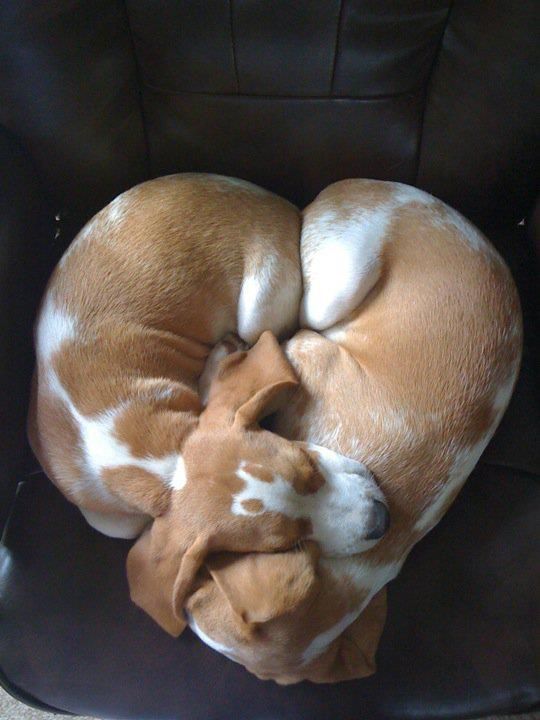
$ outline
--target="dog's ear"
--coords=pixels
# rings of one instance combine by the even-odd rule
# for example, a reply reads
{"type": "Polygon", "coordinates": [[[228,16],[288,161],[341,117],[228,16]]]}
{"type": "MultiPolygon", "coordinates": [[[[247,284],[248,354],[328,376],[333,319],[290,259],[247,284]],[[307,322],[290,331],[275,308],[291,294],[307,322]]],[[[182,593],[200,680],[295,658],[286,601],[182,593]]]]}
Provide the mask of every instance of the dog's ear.
{"type": "Polygon", "coordinates": [[[166,631],[174,637],[180,636],[186,625],[183,608],[186,598],[208,551],[208,538],[201,536],[189,544],[179,536],[179,531],[171,532],[168,521],[159,516],[133,545],[128,555],[126,564],[129,587],[132,601],[144,610],[166,631]]]}
{"type": "Polygon", "coordinates": [[[312,673],[307,676],[310,681],[327,683],[363,678],[373,674],[376,670],[375,657],[385,622],[387,611],[386,588],[382,588],[373,598],[357,619],[338,637],[330,651],[314,663],[312,673]]]}
{"type": "Polygon", "coordinates": [[[247,624],[263,623],[292,611],[314,594],[318,581],[316,573],[316,562],[319,552],[315,543],[305,542],[305,549],[279,553],[252,553],[240,555],[229,553],[222,553],[208,558],[206,566],[214,580],[235,613],[247,624]]]}
{"type": "Polygon", "coordinates": [[[223,359],[210,387],[207,407],[204,413],[203,422],[222,421],[227,416],[229,421],[245,427],[256,423],[282,406],[297,387],[299,383],[293,369],[279,345],[278,341],[270,331],[265,331],[251,349],[234,353],[223,359]]]}

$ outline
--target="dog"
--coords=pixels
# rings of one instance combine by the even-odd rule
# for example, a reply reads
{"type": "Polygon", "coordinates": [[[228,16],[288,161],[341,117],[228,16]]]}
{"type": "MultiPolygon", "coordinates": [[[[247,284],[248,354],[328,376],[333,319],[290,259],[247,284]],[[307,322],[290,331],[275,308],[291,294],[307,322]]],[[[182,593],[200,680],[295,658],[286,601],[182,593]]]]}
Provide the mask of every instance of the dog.
{"type": "MultiPolygon", "coordinates": [[[[458,213],[423,191],[398,183],[349,179],[327,187],[303,213],[300,248],[304,287],[299,309],[303,328],[282,345],[283,352],[300,381],[287,403],[267,419],[267,427],[284,438],[326,448],[363,464],[374,473],[390,509],[391,525],[380,541],[368,550],[346,556],[320,556],[310,540],[284,553],[217,554],[209,558],[184,606],[188,623],[203,641],[263,679],[289,684],[305,680],[327,683],[367,676],[375,671],[375,654],[386,617],[386,585],[397,575],[411,548],[435,526],[453,501],[492,436],[510,400],[519,370],[522,344],[522,325],[519,298],[508,268],[484,236],[458,213]]],[[[225,358],[206,381],[217,395],[235,365],[225,358]]],[[[242,366],[237,364],[234,388],[242,385],[242,366]]]]}
{"type": "Polygon", "coordinates": [[[326,556],[346,556],[375,546],[389,525],[386,501],[371,472],[363,464],[332,451],[281,437],[261,427],[258,421],[286,404],[299,381],[275,339],[289,335],[296,328],[302,289],[299,252],[300,214],[292,204],[245,181],[203,174],[179,174],[146,182],[122,194],[87,223],[62,257],[46,289],[35,330],[36,360],[28,427],[31,446],[47,475],[81,511],[91,527],[114,538],[141,538],[127,563],[133,599],[170,633],[178,636],[187,623],[182,607],[207,556],[218,553],[285,553],[304,541],[326,556]],[[221,393],[210,394],[205,408],[198,393],[216,360],[210,349],[233,332],[254,348],[232,354],[231,378],[237,371],[252,379],[241,392],[223,380],[221,393]],[[175,530],[173,544],[163,536],[171,524],[175,530]],[[152,551],[147,563],[139,561],[147,545],[152,551]],[[336,517],[340,518],[342,533],[332,531],[336,517]],[[261,512],[257,509],[265,500],[272,505],[261,512]],[[252,488],[259,488],[259,499],[249,495],[252,488]]]}

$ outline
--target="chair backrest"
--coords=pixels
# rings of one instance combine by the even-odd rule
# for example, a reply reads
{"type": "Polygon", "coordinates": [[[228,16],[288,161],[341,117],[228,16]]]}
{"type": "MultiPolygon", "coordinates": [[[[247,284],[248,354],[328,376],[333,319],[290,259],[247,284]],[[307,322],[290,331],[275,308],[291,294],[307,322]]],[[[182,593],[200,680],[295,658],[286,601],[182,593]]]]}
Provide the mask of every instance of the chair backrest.
{"type": "Polygon", "coordinates": [[[4,0],[0,5],[0,123],[16,135],[30,154],[55,203],[87,216],[123,189],[147,177],[187,170],[219,172],[246,178],[274,190],[303,206],[326,184],[344,177],[359,176],[403,181],[423,187],[453,204],[481,225],[518,222],[530,208],[537,188],[539,111],[538,82],[538,3],[534,0],[194,0],[4,0]]]}

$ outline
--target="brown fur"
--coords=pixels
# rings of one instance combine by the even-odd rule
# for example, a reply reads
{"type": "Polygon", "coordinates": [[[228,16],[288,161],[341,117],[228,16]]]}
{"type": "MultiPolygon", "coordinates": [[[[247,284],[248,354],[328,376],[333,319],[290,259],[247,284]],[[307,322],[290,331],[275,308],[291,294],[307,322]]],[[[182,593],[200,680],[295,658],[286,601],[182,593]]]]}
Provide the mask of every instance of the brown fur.
{"type": "MultiPolygon", "coordinates": [[[[382,252],[382,275],[369,295],[331,338],[305,329],[285,344],[286,357],[266,333],[250,352],[237,351],[219,365],[204,412],[196,388],[211,346],[236,327],[236,306],[242,275],[252,256],[246,249],[261,234],[277,246],[285,263],[298,264],[299,213],[283,200],[238,189],[225,193],[198,175],[158,179],[125,194],[127,213],[112,223],[110,207],[95,216],[52,277],[48,292],[74,310],[82,331],[54,357],[54,369],[81,414],[96,415],[130,397],[130,405],[115,423],[115,434],[138,457],[181,449],[190,481],[180,492],[164,493],[156,476],[132,467],[104,471],[102,479],[126,512],[139,511],[156,517],[128,554],[128,575],[133,599],[170,633],[177,636],[185,626],[184,608],[212,638],[234,647],[238,658],[256,675],[289,684],[306,678],[320,683],[370,675],[386,612],[386,591],[380,590],[364,610],[321,654],[302,666],[301,655],[316,636],[339,622],[371,596],[371,587],[363,587],[337,563],[321,562],[314,544],[302,540],[311,531],[307,523],[270,512],[253,518],[227,514],[231,496],[243,487],[236,474],[240,457],[260,480],[271,481],[262,464],[283,476],[301,494],[315,493],[324,482],[304,441],[319,442],[365,463],[375,473],[388,500],[392,522],[386,537],[355,561],[377,568],[403,559],[430,527],[415,529],[445,487],[457,455],[493,432],[502,412],[494,405],[497,389],[517,373],[521,347],[520,304],[508,269],[492,249],[480,253],[466,245],[458,227],[448,222],[443,204],[410,204],[395,211],[382,252]],[[270,425],[281,437],[260,429],[259,420],[275,412],[270,425]],[[165,400],[148,402],[159,390],[168,391],[165,400]]],[[[48,474],[71,500],[88,509],[107,512],[103,501],[76,488],[78,431],[67,411],[41,381],[45,370],[38,365],[29,424],[33,447],[48,474]]],[[[330,208],[346,217],[359,205],[372,209],[391,198],[392,184],[346,180],[328,187],[304,213],[304,228],[330,208]]],[[[432,520],[437,523],[459,490],[457,485],[432,520]]],[[[260,508],[254,499],[243,506],[256,513],[260,508]]]]}
{"type": "MultiPolygon", "coordinates": [[[[285,344],[286,353],[301,381],[289,405],[272,417],[271,429],[291,439],[317,442],[366,463],[377,477],[389,503],[391,523],[388,533],[372,548],[346,564],[318,563],[317,581],[304,599],[288,611],[254,627],[223,604],[224,584],[219,590],[209,579],[203,580],[187,603],[189,611],[211,637],[239,649],[241,661],[259,677],[285,684],[305,679],[317,682],[333,682],[369,675],[375,671],[375,654],[386,616],[386,588],[381,589],[355,621],[313,661],[302,665],[301,653],[317,635],[336,624],[369,597],[371,588],[359,586],[354,579],[354,566],[380,568],[403,561],[415,543],[442,517],[460,489],[458,483],[427,527],[415,528],[446,486],[456,454],[491,436],[505,408],[493,406],[497,390],[506,381],[515,382],[521,353],[522,333],[519,299],[509,271],[494,250],[477,251],[468,246],[457,228],[445,221],[444,205],[437,203],[426,207],[413,203],[396,211],[384,246],[382,275],[370,294],[329,339],[309,330],[300,331],[285,344]]],[[[348,213],[357,206],[372,207],[389,199],[393,188],[385,183],[348,181],[328,187],[303,214],[307,224],[330,207],[348,213]]],[[[283,561],[277,556],[267,583],[263,578],[256,592],[264,593],[273,587],[283,561]]],[[[312,561],[304,551],[304,562],[312,561]]],[[[286,594],[286,582],[279,591],[286,594]]]]}

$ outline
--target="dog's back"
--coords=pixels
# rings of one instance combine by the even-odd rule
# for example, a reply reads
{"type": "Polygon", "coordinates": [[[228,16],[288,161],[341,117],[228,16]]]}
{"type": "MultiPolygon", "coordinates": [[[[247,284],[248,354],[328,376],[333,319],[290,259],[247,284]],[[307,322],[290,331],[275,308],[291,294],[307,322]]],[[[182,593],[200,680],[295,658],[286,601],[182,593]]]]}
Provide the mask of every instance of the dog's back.
{"type": "Polygon", "coordinates": [[[440,519],[477,461],[494,432],[509,401],[519,369],[522,335],[519,298],[507,267],[489,243],[462,216],[431,196],[404,185],[354,179],[329,186],[305,211],[301,246],[305,284],[302,308],[305,326],[318,325],[319,333],[307,329],[287,343],[287,354],[303,382],[292,407],[276,419],[275,430],[289,437],[310,440],[362,461],[374,472],[389,501],[392,524],[388,533],[371,554],[384,560],[403,557],[411,546],[440,519]],[[317,308],[317,295],[328,298],[324,306],[317,308]]]}

